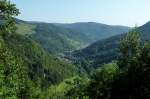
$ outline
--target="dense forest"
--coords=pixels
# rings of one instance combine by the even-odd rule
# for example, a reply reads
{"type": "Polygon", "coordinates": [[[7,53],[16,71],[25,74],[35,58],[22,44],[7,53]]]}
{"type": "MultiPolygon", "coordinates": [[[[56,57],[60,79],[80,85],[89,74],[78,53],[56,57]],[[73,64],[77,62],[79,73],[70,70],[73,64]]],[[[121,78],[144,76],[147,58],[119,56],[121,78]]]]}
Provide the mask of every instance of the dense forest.
{"type": "Polygon", "coordinates": [[[128,27],[115,26],[113,27],[102,24],[94,23],[89,23],[85,25],[85,23],[71,24],[56,24],[29,22],[24,21],[14,18],[20,14],[19,9],[16,8],[16,5],[7,0],[0,0],[0,99],[150,99],[150,44],[149,37],[150,27],[149,23],[146,24],[140,27],[136,27],[132,29],[128,27]],[[105,32],[99,37],[95,36],[100,32],[105,32]],[[109,34],[111,30],[111,34],[109,38],[105,34],[109,32],[109,34]],[[125,31],[127,33],[120,34],[125,31]],[[89,34],[91,33],[94,35],[89,34]],[[85,46],[90,45],[87,47],[85,46]]]}
{"type": "MultiPolygon", "coordinates": [[[[92,69],[89,67],[96,68],[99,64],[108,63],[112,61],[117,59],[119,55],[119,53],[118,49],[120,44],[120,40],[122,39],[124,39],[122,38],[126,36],[126,33],[117,35],[101,40],[99,40],[93,43],[87,47],[80,50],[74,51],[72,54],[71,60],[72,59],[77,64],[81,63],[83,64],[85,68],[89,68],[92,69]],[[80,57],[80,60],[78,60],[78,57],[80,57]],[[77,60],[79,61],[76,61],[77,60]]],[[[139,27],[136,27],[136,29],[139,33],[141,40],[142,43],[146,42],[144,41],[149,41],[150,35],[149,30],[150,32],[150,22],[147,23],[139,27]]]]}

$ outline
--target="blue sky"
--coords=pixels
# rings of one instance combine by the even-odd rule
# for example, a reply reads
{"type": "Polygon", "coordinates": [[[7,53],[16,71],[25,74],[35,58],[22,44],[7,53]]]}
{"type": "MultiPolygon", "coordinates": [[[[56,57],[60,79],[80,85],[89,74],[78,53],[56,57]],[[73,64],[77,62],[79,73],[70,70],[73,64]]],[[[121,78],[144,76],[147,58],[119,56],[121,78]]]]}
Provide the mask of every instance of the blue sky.
{"type": "Polygon", "coordinates": [[[64,23],[83,22],[96,22],[108,24],[113,25],[120,25],[133,26],[136,24],[139,26],[150,20],[150,0],[9,0],[16,4],[18,8],[19,8],[21,13],[18,18],[29,21],[35,21],[54,22],[64,23]]]}

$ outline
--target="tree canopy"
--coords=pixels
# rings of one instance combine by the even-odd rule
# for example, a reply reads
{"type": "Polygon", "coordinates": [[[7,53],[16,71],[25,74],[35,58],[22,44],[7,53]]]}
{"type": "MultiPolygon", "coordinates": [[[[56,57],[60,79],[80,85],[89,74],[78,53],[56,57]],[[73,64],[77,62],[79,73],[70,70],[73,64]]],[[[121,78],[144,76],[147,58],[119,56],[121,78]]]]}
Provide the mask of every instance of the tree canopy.
{"type": "Polygon", "coordinates": [[[10,1],[6,0],[0,0],[0,31],[2,32],[6,32],[11,33],[15,32],[15,19],[12,17],[17,16],[18,16],[19,12],[19,9],[16,8],[16,5],[11,3],[10,1]]]}

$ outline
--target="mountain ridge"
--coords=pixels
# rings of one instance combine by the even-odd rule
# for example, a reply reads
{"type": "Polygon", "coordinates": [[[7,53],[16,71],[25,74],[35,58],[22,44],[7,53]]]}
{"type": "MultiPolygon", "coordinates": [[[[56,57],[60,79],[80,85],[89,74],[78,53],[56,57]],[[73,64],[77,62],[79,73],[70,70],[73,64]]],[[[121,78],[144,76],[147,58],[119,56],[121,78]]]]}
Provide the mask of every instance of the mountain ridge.
{"type": "MultiPolygon", "coordinates": [[[[96,42],[81,50],[74,51],[72,54],[74,56],[72,57],[73,61],[76,61],[77,58],[80,57],[80,60],[81,61],[77,62],[77,64],[82,63],[82,64],[84,68],[88,68],[90,70],[92,68],[96,68],[102,64],[108,63],[114,61],[112,60],[116,60],[118,58],[118,54],[116,53],[118,53],[119,43],[122,38],[127,34],[125,33],[126,34],[122,34],[116,35],[106,39],[100,40],[96,42]]],[[[138,27],[137,29],[140,34],[142,42],[147,41],[149,41],[150,35],[150,22],[148,22],[142,26],[138,27]]]]}
{"type": "Polygon", "coordinates": [[[103,39],[108,37],[112,35],[107,36],[106,35],[110,34],[114,35],[126,32],[130,29],[129,27],[115,26],[111,26],[98,23],[90,22],[86,23],[74,23],[73,25],[75,24],[75,26],[80,27],[80,24],[82,25],[81,29],[75,28],[70,24],[69,23],[69,27],[73,27],[73,29],[62,26],[60,26],[60,24],[49,23],[41,22],[23,21],[19,19],[16,19],[16,21],[18,29],[17,33],[25,35],[31,38],[37,42],[46,50],[50,53],[54,54],[59,53],[64,53],[67,51],[72,51],[83,48],[91,44],[100,39],[103,39]],[[95,32],[93,32],[87,33],[89,26],[87,25],[93,25],[89,27],[93,27],[93,28],[89,30],[93,31],[95,32]],[[106,32],[104,34],[102,28],[105,27],[104,31],[106,32]],[[95,23],[97,27],[95,29],[95,23]],[[107,28],[109,28],[109,31],[107,31],[107,28]],[[111,30],[114,30],[112,33],[111,30]],[[105,35],[106,37],[102,37],[105,35]],[[93,26],[94,23],[94,28],[93,26]],[[96,40],[95,38],[96,36],[96,40]]]}
{"type": "Polygon", "coordinates": [[[67,28],[78,31],[78,32],[87,36],[90,37],[90,38],[92,42],[92,43],[98,40],[103,39],[119,34],[123,33],[128,32],[129,29],[130,31],[130,27],[115,25],[109,25],[101,23],[91,22],[77,22],[79,23],[65,24],[57,24],[55,25],[67,28]]]}

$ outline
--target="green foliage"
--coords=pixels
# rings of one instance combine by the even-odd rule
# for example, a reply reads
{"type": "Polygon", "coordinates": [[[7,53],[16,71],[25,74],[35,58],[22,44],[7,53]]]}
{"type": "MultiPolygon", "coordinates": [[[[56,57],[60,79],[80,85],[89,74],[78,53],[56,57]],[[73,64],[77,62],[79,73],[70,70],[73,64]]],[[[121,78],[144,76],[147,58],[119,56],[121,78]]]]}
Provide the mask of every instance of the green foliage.
{"type": "Polygon", "coordinates": [[[71,77],[77,74],[78,69],[73,65],[57,58],[57,57],[50,55],[34,41],[27,37],[16,34],[15,29],[15,21],[12,17],[19,14],[19,12],[15,5],[5,0],[1,0],[3,1],[0,1],[0,9],[1,19],[0,20],[4,21],[5,24],[0,24],[1,28],[0,33],[0,98],[5,99],[39,99],[42,92],[42,91],[46,91],[46,90],[51,84],[55,84],[60,82],[64,80],[66,78],[71,77]]]}
{"type": "Polygon", "coordinates": [[[118,62],[120,66],[124,66],[123,67],[120,74],[116,80],[115,81],[113,85],[112,96],[111,98],[114,99],[146,99],[150,98],[149,91],[150,93],[150,88],[148,87],[150,82],[149,77],[149,67],[150,63],[147,61],[150,59],[149,54],[150,56],[150,50],[149,43],[144,43],[144,45],[140,46],[139,38],[137,32],[133,31],[131,31],[133,32],[125,37],[126,40],[123,40],[122,44],[124,45],[122,47],[121,45],[121,50],[122,58],[120,58],[119,62],[118,62]],[[126,67],[126,68],[124,67],[125,65],[126,67]],[[129,43],[130,41],[130,45],[129,43]],[[127,38],[129,39],[126,39],[127,38]]]}
{"type": "Polygon", "coordinates": [[[34,30],[36,26],[34,25],[28,24],[21,22],[23,23],[19,22],[21,23],[17,23],[16,26],[17,28],[16,33],[23,35],[30,35],[37,32],[34,31],[34,30]]]}
{"type": "Polygon", "coordinates": [[[112,87],[112,84],[116,76],[119,72],[119,69],[116,63],[109,63],[111,64],[106,64],[101,67],[102,68],[97,69],[95,73],[92,75],[90,84],[88,85],[87,90],[87,94],[90,98],[91,99],[106,99],[110,98],[111,91],[112,87]]]}
{"type": "MultiPolygon", "coordinates": [[[[109,38],[97,41],[89,46],[81,50],[80,50],[73,52],[72,56],[73,56],[72,60],[76,62],[78,64],[83,63],[83,68],[84,66],[86,70],[88,68],[90,71],[93,67],[96,68],[97,68],[98,65],[101,64],[112,62],[113,60],[117,60],[120,55],[119,56],[119,51],[118,49],[120,44],[120,40],[124,38],[127,34],[126,32],[125,34],[113,36],[109,38]],[[85,64],[87,63],[83,61],[89,61],[90,64],[85,64]]],[[[149,30],[150,32],[150,22],[147,23],[140,27],[136,28],[137,29],[135,30],[139,32],[138,36],[139,35],[141,40],[141,44],[139,45],[142,45],[145,41],[149,41],[150,35],[149,30]]]]}
{"type": "Polygon", "coordinates": [[[84,36],[80,34],[75,32],[68,29],[53,25],[54,24],[46,23],[41,23],[27,22],[16,19],[17,27],[17,31],[15,31],[19,34],[24,35],[31,38],[37,42],[39,44],[47,51],[52,54],[56,54],[59,55],[61,53],[66,53],[70,51],[75,50],[87,45],[88,41],[85,37],[85,39],[83,39],[84,36]]]}
{"type": "Polygon", "coordinates": [[[13,18],[11,17],[13,16],[17,16],[19,14],[19,10],[16,8],[15,4],[11,4],[8,0],[0,0],[0,29],[1,33],[7,32],[8,33],[13,33],[15,30],[15,22],[13,18]]]}
{"type": "Polygon", "coordinates": [[[25,37],[16,34],[5,38],[5,42],[8,47],[14,54],[19,56],[22,57],[23,61],[24,61],[24,65],[28,67],[29,69],[28,73],[33,81],[41,85],[42,86],[46,87],[50,84],[53,83],[53,84],[57,83],[61,81],[65,78],[70,77],[76,74],[77,74],[77,68],[73,65],[62,60],[59,60],[57,57],[50,55],[41,48],[38,44],[31,40],[25,37]]]}
{"type": "Polygon", "coordinates": [[[87,85],[89,81],[88,78],[84,78],[77,76],[75,76],[69,79],[66,79],[58,85],[53,86],[55,85],[49,87],[48,91],[41,96],[41,99],[46,99],[43,97],[55,99],[61,99],[59,98],[64,99],[79,99],[79,97],[81,98],[82,96],[82,99],[88,99],[86,95],[85,97],[84,91],[83,91],[87,85]]]}
{"type": "MultiPolygon", "coordinates": [[[[123,36],[122,35],[116,36],[96,43],[84,49],[79,52],[74,52],[80,57],[74,57],[77,64],[77,66],[73,65],[67,61],[49,54],[50,53],[63,53],[77,49],[77,48],[89,43],[100,38],[97,37],[99,30],[96,23],[88,23],[88,25],[75,24],[70,26],[57,24],[55,24],[59,26],[55,26],[54,24],[41,23],[31,23],[18,20],[15,21],[13,17],[19,15],[19,10],[15,6],[15,5],[6,0],[0,0],[0,98],[5,99],[68,99],[134,99],[150,99],[150,43],[148,42],[144,43],[140,41],[140,36],[136,29],[134,29],[127,34],[121,41],[119,51],[120,51],[119,58],[117,64],[113,62],[108,64],[104,64],[101,68],[101,64],[105,62],[110,62],[110,60],[115,59],[118,55],[116,49],[119,43],[119,39],[123,36]],[[91,76],[90,80],[86,77],[83,76],[84,72],[83,67],[87,73],[88,72],[95,70],[92,76],[91,76]],[[96,33],[90,39],[88,38],[82,40],[83,37],[91,35],[91,34],[96,33]],[[19,28],[15,32],[16,26],[19,28]],[[96,69],[98,63],[100,67],[96,69]],[[88,32],[85,34],[82,32],[88,32]],[[77,29],[78,31],[73,30],[77,29]]],[[[117,27],[112,30],[112,28],[105,25],[101,25],[103,29],[104,33],[111,31],[112,33],[116,32],[117,27]]],[[[146,34],[148,30],[144,28],[142,31],[146,30],[146,34]]],[[[143,25],[147,27],[147,25],[143,25]]]]}
{"type": "Polygon", "coordinates": [[[68,24],[54,24],[38,22],[29,22],[23,21],[16,19],[17,25],[17,33],[29,36],[34,40],[37,42],[45,49],[49,52],[53,54],[63,53],[67,53],[68,55],[68,52],[83,48],[94,42],[96,40],[103,39],[101,38],[106,38],[119,33],[127,32],[130,29],[127,27],[113,26],[109,26],[101,24],[96,24],[98,23],[92,24],[90,26],[90,23],[76,24],[75,22],[75,26],[72,24],[66,25],[68,24]],[[79,28],[81,25],[81,29],[79,28]],[[105,28],[103,31],[103,27],[105,28]],[[109,34],[109,35],[106,34],[110,33],[109,34]]]}
{"type": "Polygon", "coordinates": [[[96,41],[111,37],[112,36],[123,33],[128,32],[129,28],[130,29],[129,27],[121,26],[113,26],[99,23],[91,22],[78,22],[80,23],[66,24],[57,24],[55,25],[59,26],[71,29],[71,30],[76,31],[74,32],[80,34],[84,35],[83,39],[88,38],[90,40],[90,44],[96,41]]]}
{"type": "Polygon", "coordinates": [[[30,88],[28,85],[28,77],[26,71],[26,67],[22,66],[23,62],[21,58],[20,57],[13,54],[13,52],[11,52],[5,43],[5,42],[4,38],[10,34],[7,33],[11,33],[15,32],[15,22],[13,18],[11,17],[16,16],[19,14],[19,10],[15,7],[15,5],[10,3],[9,1],[5,0],[1,0],[0,3],[0,22],[1,20],[0,29],[0,65],[0,98],[5,99],[11,99],[9,98],[16,99],[25,99],[30,97],[29,88],[30,88]]]}
{"type": "Polygon", "coordinates": [[[1,35],[0,42],[1,47],[0,52],[0,60],[3,59],[2,60],[6,58],[5,56],[9,57],[8,58],[5,63],[11,65],[5,65],[0,61],[0,65],[1,67],[0,72],[1,72],[0,76],[1,76],[0,80],[4,85],[7,84],[5,88],[5,86],[1,88],[0,89],[0,94],[3,96],[3,91],[11,94],[12,95],[5,94],[4,96],[10,96],[12,99],[13,95],[15,98],[18,97],[22,99],[33,99],[40,99],[40,95],[52,84],[55,84],[60,82],[69,77],[71,77],[77,74],[78,74],[78,69],[73,65],[72,64],[59,59],[56,57],[52,55],[50,55],[40,47],[37,43],[30,39],[26,37],[16,34],[10,34],[3,37],[1,35]],[[6,76],[3,74],[5,67],[6,69],[11,71],[10,78],[10,79],[13,78],[13,82],[5,83],[3,79],[6,76]],[[8,88],[9,89],[10,84],[17,87],[10,88],[14,92],[16,93],[7,92],[8,88]]]}
{"type": "Polygon", "coordinates": [[[29,92],[30,88],[28,84],[28,77],[26,73],[26,67],[24,67],[22,66],[23,62],[22,64],[22,59],[20,57],[14,56],[13,55],[11,51],[6,47],[1,47],[0,50],[1,53],[0,58],[0,77],[1,75],[0,80],[0,94],[1,92],[0,97],[3,99],[12,98],[12,97],[16,99],[18,98],[19,99],[25,99],[29,97],[30,97],[30,93],[29,92]]]}
{"type": "Polygon", "coordinates": [[[119,64],[121,64],[121,67],[127,66],[130,60],[131,60],[137,56],[138,53],[139,55],[140,41],[141,43],[139,33],[138,34],[137,29],[134,29],[132,30],[128,33],[127,34],[123,39],[124,40],[121,40],[119,51],[120,51],[119,60],[119,64]]]}
{"type": "Polygon", "coordinates": [[[96,69],[99,65],[101,65],[105,63],[109,63],[112,62],[112,61],[117,59],[118,55],[118,50],[120,38],[122,38],[122,36],[118,35],[120,36],[115,36],[108,39],[101,40],[92,44],[86,48],[84,48],[84,49],[73,52],[72,56],[73,56],[72,60],[76,62],[76,64],[78,64],[82,63],[82,65],[85,69],[86,70],[96,69]]]}
{"type": "Polygon", "coordinates": [[[150,85],[149,83],[150,79],[150,74],[149,70],[150,62],[149,63],[150,57],[150,43],[148,42],[141,44],[139,34],[136,29],[131,31],[122,39],[120,46],[120,56],[118,61],[117,64],[107,64],[102,67],[96,71],[97,72],[93,75],[89,84],[86,91],[88,96],[92,99],[149,99],[150,97],[150,85]],[[117,65],[117,68],[113,68],[116,67],[117,65]],[[120,70],[119,68],[120,66],[120,70]]]}

